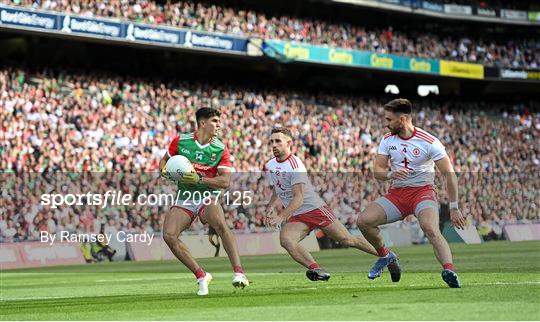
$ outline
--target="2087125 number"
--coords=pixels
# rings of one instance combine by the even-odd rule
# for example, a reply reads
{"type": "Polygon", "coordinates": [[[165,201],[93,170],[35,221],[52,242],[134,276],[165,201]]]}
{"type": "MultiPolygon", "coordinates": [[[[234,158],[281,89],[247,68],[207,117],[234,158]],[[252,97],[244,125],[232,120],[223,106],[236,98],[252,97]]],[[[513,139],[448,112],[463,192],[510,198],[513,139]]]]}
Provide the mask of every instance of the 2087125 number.
{"type": "Polygon", "coordinates": [[[253,199],[252,194],[254,193],[251,191],[228,191],[222,192],[220,191],[216,192],[206,191],[202,192],[198,191],[182,191],[179,197],[184,203],[188,203],[192,205],[202,205],[218,204],[221,198],[226,205],[241,206],[248,206],[252,203],[253,199]]]}

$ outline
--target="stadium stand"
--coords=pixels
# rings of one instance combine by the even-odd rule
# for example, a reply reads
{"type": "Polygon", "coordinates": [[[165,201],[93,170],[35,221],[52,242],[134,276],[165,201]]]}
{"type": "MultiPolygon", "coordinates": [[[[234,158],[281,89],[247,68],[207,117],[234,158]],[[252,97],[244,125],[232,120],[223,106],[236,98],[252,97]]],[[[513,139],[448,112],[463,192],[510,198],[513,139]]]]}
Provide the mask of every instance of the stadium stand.
{"type": "MultiPolygon", "coordinates": [[[[498,35],[477,37],[436,32],[402,30],[394,25],[378,28],[356,23],[337,22],[315,18],[297,17],[293,15],[276,15],[244,8],[228,7],[223,5],[186,1],[160,3],[153,1],[140,0],[132,1],[56,1],[2,0],[2,3],[58,11],[92,17],[104,17],[117,18],[152,24],[162,24],[196,30],[265,38],[287,40],[345,48],[365,50],[385,54],[392,54],[431,58],[438,58],[496,66],[513,67],[540,68],[540,40],[537,35],[530,38],[522,38],[517,35],[501,39],[498,35]]],[[[519,6],[518,2],[488,2],[489,4],[519,6]]],[[[487,5],[483,0],[478,5],[487,5]]]]}

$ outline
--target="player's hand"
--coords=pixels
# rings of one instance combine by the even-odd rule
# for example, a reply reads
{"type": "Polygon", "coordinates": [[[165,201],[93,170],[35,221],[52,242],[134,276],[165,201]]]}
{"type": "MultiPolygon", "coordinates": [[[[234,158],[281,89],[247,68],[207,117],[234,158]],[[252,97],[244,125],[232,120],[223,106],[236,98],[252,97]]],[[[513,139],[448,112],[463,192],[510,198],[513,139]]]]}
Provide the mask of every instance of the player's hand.
{"type": "Polygon", "coordinates": [[[268,205],[266,208],[264,214],[265,212],[266,217],[269,217],[275,215],[277,213],[276,208],[272,205],[268,205]]]}
{"type": "Polygon", "coordinates": [[[452,223],[456,228],[464,230],[467,224],[466,218],[461,212],[459,209],[453,208],[454,209],[450,209],[450,218],[452,223]]]}
{"type": "Polygon", "coordinates": [[[201,182],[201,177],[195,172],[190,172],[192,173],[187,173],[183,175],[181,180],[180,181],[181,184],[187,184],[191,185],[198,184],[201,182]]]}
{"type": "Polygon", "coordinates": [[[161,177],[165,178],[163,179],[171,180],[170,176],[169,178],[169,174],[166,170],[166,166],[164,166],[161,170],[161,177]]]}
{"type": "Polygon", "coordinates": [[[409,174],[409,170],[406,168],[400,168],[402,169],[395,170],[391,172],[390,178],[396,180],[406,180],[409,174]]]}
{"type": "Polygon", "coordinates": [[[269,228],[279,230],[283,221],[283,217],[278,214],[273,214],[273,215],[265,217],[265,226],[269,228]]]}

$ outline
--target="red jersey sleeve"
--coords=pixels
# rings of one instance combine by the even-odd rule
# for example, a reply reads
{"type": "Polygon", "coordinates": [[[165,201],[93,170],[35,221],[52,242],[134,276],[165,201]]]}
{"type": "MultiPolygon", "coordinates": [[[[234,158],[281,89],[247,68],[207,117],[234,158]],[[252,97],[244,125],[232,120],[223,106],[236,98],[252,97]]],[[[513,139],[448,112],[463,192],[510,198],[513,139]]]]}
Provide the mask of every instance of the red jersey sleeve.
{"type": "Polygon", "coordinates": [[[227,167],[232,168],[232,164],[229,151],[227,147],[226,146],[221,157],[220,161],[217,166],[220,167],[227,167]]]}
{"type": "Polygon", "coordinates": [[[178,154],[178,144],[180,137],[181,136],[176,136],[172,141],[169,146],[168,148],[168,152],[169,156],[170,157],[174,156],[178,154]]]}

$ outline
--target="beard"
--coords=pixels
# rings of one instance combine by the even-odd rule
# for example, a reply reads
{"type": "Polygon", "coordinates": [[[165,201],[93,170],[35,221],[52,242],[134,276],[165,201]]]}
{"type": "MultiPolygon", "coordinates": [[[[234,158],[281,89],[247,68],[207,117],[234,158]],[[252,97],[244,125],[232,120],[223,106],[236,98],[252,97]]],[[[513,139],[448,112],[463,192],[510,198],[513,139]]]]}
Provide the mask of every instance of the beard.
{"type": "Polygon", "coordinates": [[[393,135],[399,134],[402,128],[402,126],[398,126],[394,128],[389,127],[390,131],[393,135]]]}

